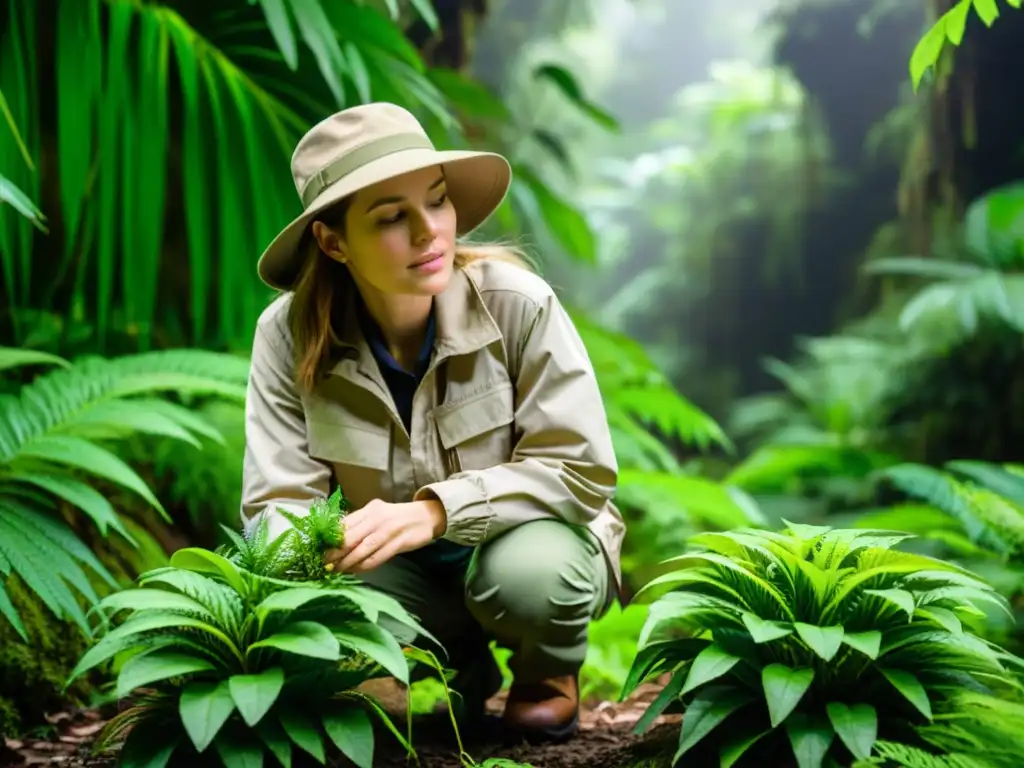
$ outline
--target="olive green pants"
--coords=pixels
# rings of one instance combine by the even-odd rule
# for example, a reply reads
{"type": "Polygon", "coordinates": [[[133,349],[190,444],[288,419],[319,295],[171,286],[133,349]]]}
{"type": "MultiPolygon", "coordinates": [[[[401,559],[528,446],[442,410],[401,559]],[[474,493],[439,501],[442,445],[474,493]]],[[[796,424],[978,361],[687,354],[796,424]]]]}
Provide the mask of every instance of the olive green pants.
{"type": "MultiPolygon", "coordinates": [[[[437,656],[443,665],[459,672],[494,661],[488,648],[491,639],[513,652],[508,665],[516,680],[526,682],[578,672],[586,654],[589,623],[607,609],[611,601],[608,568],[599,544],[587,531],[552,519],[525,523],[478,547],[467,567],[426,569],[412,558],[399,556],[373,571],[359,575],[365,582],[399,600],[443,646],[444,653],[437,656]]],[[[388,625],[401,642],[437,652],[436,648],[398,624],[388,625]]],[[[480,693],[485,696],[495,693],[496,689],[480,693]]]]}

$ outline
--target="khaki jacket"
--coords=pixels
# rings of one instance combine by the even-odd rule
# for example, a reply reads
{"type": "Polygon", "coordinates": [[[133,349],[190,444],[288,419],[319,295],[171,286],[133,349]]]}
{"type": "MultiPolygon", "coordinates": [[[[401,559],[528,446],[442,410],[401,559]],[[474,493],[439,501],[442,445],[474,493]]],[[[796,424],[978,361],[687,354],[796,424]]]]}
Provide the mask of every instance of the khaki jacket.
{"type": "Polygon", "coordinates": [[[411,434],[404,427],[355,317],[354,302],[349,301],[336,362],[313,393],[301,393],[294,384],[293,345],[286,321],[291,294],[280,296],[261,314],[255,334],[246,408],[246,446],[243,471],[242,516],[247,525],[266,509],[273,536],[289,525],[275,508],[303,513],[314,497],[328,495],[333,475],[356,509],[375,498],[394,503],[436,496],[447,511],[446,540],[476,546],[524,522],[555,517],[590,528],[602,545],[616,588],[621,584],[620,553],[625,524],[611,500],[616,490],[618,467],[595,374],[577,331],[550,286],[537,275],[505,262],[486,260],[455,271],[450,286],[435,300],[436,336],[434,357],[413,402],[411,434]]]}

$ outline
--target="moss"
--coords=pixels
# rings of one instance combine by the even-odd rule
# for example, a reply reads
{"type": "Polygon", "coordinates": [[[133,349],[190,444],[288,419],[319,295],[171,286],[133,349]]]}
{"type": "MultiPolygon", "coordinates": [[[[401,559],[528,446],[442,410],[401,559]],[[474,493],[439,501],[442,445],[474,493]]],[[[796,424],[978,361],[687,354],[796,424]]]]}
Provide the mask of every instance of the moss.
{"type": "Polygon", "coordinates": [[[5,581],[5,587],[29,637],[29,642],[24,642],[13,627],[6,620],[0,620],[0,733],[13,736],[44,723],[44,714],[84,703],[91,688],[86,681],[76,682],[64,696],[61,690],[67,675],[86,648],[86,640],[77,626],[70,622],[57,620],[35,595],[19,578],[12,576],[5,581]]]}

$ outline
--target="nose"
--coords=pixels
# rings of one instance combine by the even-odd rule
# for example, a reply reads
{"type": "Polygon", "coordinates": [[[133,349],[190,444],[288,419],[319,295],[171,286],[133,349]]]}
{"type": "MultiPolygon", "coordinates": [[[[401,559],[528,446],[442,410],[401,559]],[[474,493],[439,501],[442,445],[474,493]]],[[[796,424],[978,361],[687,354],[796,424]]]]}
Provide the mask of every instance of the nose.
{"type": "Polygon", "coordinates": [[[418,245],[424,245],[430,243],[436,238],[438,228],[437,223],[430,212],[423,212],[417,218],[417,223],[413,231],[414,242],[418,245]]]}

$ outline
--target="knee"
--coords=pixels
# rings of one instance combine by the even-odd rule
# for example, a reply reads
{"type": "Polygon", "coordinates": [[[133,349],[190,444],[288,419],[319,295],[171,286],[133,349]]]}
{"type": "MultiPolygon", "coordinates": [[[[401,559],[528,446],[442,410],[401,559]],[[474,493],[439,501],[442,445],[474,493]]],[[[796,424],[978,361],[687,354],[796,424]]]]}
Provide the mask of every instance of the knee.
{"type": "Polygon", "coordinates": [[[522,525],[481,547],[466,586],[467,607],[478,622],[495,635],[544,634],[559,627],[569,631],[583,631],[588,624],[601,587],[595,563],[595,545],[580,533],[559,521],[536,521],[522,525]]]}

